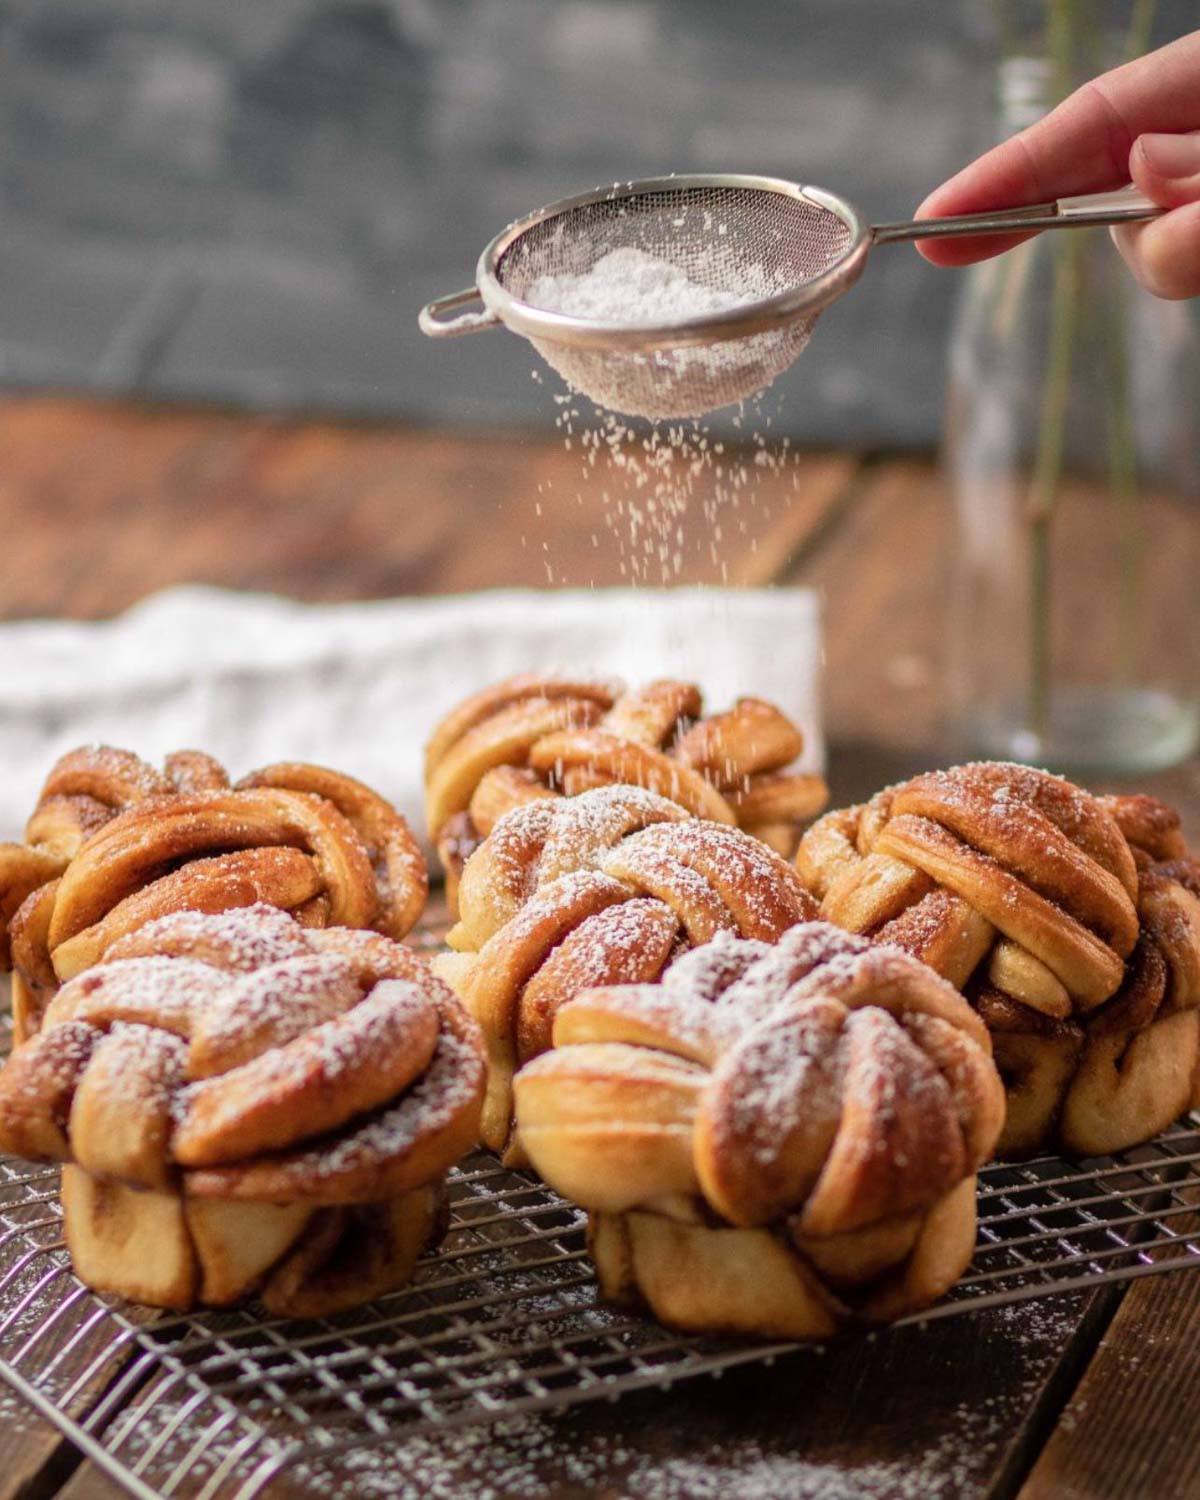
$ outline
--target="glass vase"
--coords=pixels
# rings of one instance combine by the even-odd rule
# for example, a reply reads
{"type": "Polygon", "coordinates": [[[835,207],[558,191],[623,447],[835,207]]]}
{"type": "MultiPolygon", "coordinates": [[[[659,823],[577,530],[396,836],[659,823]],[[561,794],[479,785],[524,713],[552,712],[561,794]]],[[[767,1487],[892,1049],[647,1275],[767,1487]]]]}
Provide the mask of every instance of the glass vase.
{"type": "MultiPolygon", "coordinates": [[[[1195,751],[1199,731],[1197,654],[1200,533],[1200,349],[1193,306],[1157,300],[1135,286],[1104,229],[1047,233],[966,272],[951,342],[945,456],[955,514],[948,652],[957,723],[966,751],[1029,761],[1072,772],[1145,772],[1177,763],[1195,751]]],[[[1000,73],[1001,128],[1021,129],[1053,102],[1058,74],[1052,57],[1009,56],[1000,73]]]]}

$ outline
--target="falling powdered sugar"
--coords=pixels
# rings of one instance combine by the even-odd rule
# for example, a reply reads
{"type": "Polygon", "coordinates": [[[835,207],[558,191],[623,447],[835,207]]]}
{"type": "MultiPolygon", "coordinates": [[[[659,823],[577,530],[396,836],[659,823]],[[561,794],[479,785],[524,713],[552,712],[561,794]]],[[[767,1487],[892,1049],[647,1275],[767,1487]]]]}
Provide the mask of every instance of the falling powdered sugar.
{"type": "MultiPolygon", "coordinates": [[[[790,471],[794,488],[800,482],[788,439],[773,444],[761,430],[753,433],[750,450],[715,435],[698,419],[719,407],[754,402],[776,372],[778,355],[802,335],[787,328],[694,346],[638,351],[578,348],[549,340],[536,340],[538,351],[562,375],[570,390],[554,398],[560,408],[557,420],[567,448],[581,447],[584,478],[601,486],[607,536],[593,532],[592,547],[614,549],[621,574],[633,582],[677,582],[685,568],[706,568],[714,581],[729,582],[727,544],[737,532],[750,536],[747,516],[734,514],[744,497],[758,507],[761,471],[770,470],[773,491],[790,471]],[[586,414],[580,393],[596,406],[595,421],[586,414]],[[703,526],[692,524],[689,512],[701,508],[703,526]],[[647,431],[635,420],[640,416],[652,423],[647,431]]],[[[603,252],[587,271],[543,274],[519,289],[523,300],[539,308],[595,322],[635,328],[668,325],[729,312],[781,289],[760,266],[740,266],[738,283],[731,287],[717,266],[689,259],[686,268],[631,245],[603,252]]],[[[557,582],[552,557],[545,557],[547,583],[557,582]]],[[[757,519],[769,519],[765,503],[757,519]]],[[[741,411],[732,424],[742,428],[741,411]]]]}
{"type": "MultiPolygon", "coordinates": [[[[591,549],[614,558],[621,577],[631,583],[732,582],[731,551],[754,555],[778,505],[788,505],[802,483],[801,462],[789,439],[772,434],[773,418],[756,402],[750,410],[757,419],[752,432],[742,412],[731,419],[737,436],[722,436],[700,420],[655,421],[649,427],[596,404],[592,409],[573,391],[554,396],[558,409],[556,423],[567,449],[580,451],[580,478],[588,488],[597,487],[603,504],[602,527],[590,532],[591,549]]],[[[546,543],[546,582],[560,581],[546,543]]],[[[538,514],[551,499],[548,481],[539,485],[538,514]]],[[[581,490],[573,500],[582,509],[590,509],[581,490]]]]}

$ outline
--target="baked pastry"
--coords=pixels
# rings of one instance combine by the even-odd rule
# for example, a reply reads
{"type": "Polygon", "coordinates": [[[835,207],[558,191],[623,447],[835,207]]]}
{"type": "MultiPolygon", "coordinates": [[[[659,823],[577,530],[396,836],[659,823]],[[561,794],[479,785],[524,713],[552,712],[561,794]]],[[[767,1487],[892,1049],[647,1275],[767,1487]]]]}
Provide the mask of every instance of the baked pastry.
{"type": "Polygon", "coordinates": [[[841,927],[899,945],[924,960],[968,995],[993,1033],[996,1060],[1008,1092],[1008,1115],[999,1151],[1010,1158],[1057,1147],[1077,1156],[1113,1152],[1154,1135],[1187,1108],[1200,1037],[1200,885],[1171,810],[1150,798],[1098,798],[1046,772],[1015,765],[982,762],[924,775],[879,794],[866,804],[827,814],[803,838],[796,863],[827,918],[841,927]]]}
{"type": "Polygon", "coordinates": [[[9,926],[17,910],[28,896],[61,874],[84,840],[118,813],[148,798],[174,795],[184,791],[206,791],[228,786],[228,779],[217,761],[196,751],[167,756],[162,773],[128,751],[106,746],[83,746],[64,755],[53,766],[27,824],[23,843],[0,843],[0,964],[7,969],[10,963],[9,926]]]}
{"type": "Polygon", "coordinates": [[[1154,1135],[1190,1108],[1200,1107],[1200,863],[1189,852],[1174,809],[1148,796],[1100,797],[1127,838],[1138,869],[1139,934],[1121,988],[1113,998],[1085,1019],[1083,1044],[1073,1083],[1064,1102],[1061,1136],[1091,1154],[1116,1151],[1154,1135]]]}
{"type": "Polygon", "coordinates": [[[987,1029],[954,988],[907,954],[815,922],[793,928],[774,946],[722,936],[676,961],[660,984],[592,988],[559,1009],[554,1022],[554,1049],[523,1066],[513,1082],[520,1138],[536,1170],[553,1188],[590,1210],[590,1247],[604,1294],[614,1302],[647,1306],[661,1322],[690,1331],[730,1331],[799,1339],[827,1337],[851,1321],[885,1321],[930,1303],[954,1283],[971,1258],[975,1240],[975,1170],[991,1154],[1003,1117],[1004,1091],[991,1060],[987,1029]]]}
{"type": "Polygon", "coordinates": [[[116,940],[155,917],[180,909],[219,911],[261,902],[293,912],[304,925],[371,928],[398,940],[410,930],[424,907],[428,881],[420,848],[404,820],[385,800],[351,777],[303,763],[279,763],[250,774],[233,786],[219,763],[195,751],[169,756],[162,774],[127,751],[92,746],[66,755],[52,770],[21,844],[0,845],[0,912],[12,912],[4,930],[14,969],[14,1019],[18,1043],[37,1030],[39,1016],[59,984],[99,960],[116,940]]]}
{"type": "Polygon", "coordinates": [[[828,791],[821,777],[787,770],[803,748],[803,735],[781,710],[759,698],[743,697],[727,712],[704,715],[700,689],[691,683],[660,679],[630,692],[608,683],[529,674],[504,681],[464,701],[439,724],[426,747],[427,829],[439,852],[452,898],[464,861],[504,813],[526,802],[612,784],[635,784],[676,801],[698,817],[742,827],[790,859],[802,828],[825,806],[828,791]]]}
{"type": "Polygon", "coordinates": [[[516,1067],[550,1046],[554,1015],[560,1006],[583,987],[656,980],[675,956],[723,931],[771,942],[796,923],[816,914],[816,905],[787,861],[738,828],[694,818],[676,803],[641,788],[617,785],[519,807],[502,818],[465,866],[460,891],[460,920],[447,937],[456,953],[434,963],[482,1026],[488,1053],[489,1076],[481,1139],[513,1163],[521,1159],[511,1139],[511,1077],[516,1067]]]}
{"type": "Polygon", "coordinates": [[[272,907],[260,904],[217,915],[175,912],[116,941],[97,967],[63,985],[46,1010],[43,1027],[0,1069],[0,1150],[33,1160],[61,1162],[65,1235],[77,1275],[94,1288],[160,1307],[225,1306],[257,1291],[270,1313],[319,1317],[397,1288],[444,1227],[443,1175],[475,1142],[485,1066],[477,1027],[413,951],[378,934],[338,928],[308,929],[272,907]]]}

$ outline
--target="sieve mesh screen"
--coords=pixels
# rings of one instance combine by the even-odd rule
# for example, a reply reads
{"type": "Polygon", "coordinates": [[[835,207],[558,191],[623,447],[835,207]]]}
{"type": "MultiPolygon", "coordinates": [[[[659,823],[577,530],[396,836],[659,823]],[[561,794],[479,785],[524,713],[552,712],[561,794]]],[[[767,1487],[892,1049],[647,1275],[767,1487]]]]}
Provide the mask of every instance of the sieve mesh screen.
{"type": "MultiPolygon", "coordinates": [[[[521,302],[541,276],[586,275],[602,255],[630,246],[677,268],[691,281],[754,301],[802,286],[837,263],[852,240],[849,228],[836,213],[807,201],[764,189],[725,187],[682,187],[678,189],[614,195],[570,209],[531,225],[518,235],[497,264],[496,276],[503,289],[521,302]]],[[[803,351],[818,313],[814,312],[762,332],[692,346],[633,351],[534,338],[535,349],[567,382],[604,407],[654,418],[692,416],[742,400],[771,383],[803,351]]]]}

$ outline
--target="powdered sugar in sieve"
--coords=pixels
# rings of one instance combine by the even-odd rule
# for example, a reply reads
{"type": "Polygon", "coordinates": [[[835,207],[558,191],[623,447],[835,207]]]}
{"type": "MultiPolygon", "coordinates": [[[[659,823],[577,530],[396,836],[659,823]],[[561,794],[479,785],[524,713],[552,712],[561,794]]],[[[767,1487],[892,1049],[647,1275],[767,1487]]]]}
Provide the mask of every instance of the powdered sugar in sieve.
{"type": "MultiPolygon", "coordinates": [[[[764,388],[800,351],[782,329],[705,346],[622,354],[572,348],[549,340],[534,341],[541,356],[571,384],[581,389],[600,406],[653,418],[699,416],[715,405],[741,400],[764,388]]],[[[594,321],[649,326],[686,321],[744,306],[758,299],[765,290],[737,291],[694,280],[678,266],[634,246],[624,246],[604,252],[586,272],[543,273],[525,289],[524,299],[532,306],[594,321]]],[[[758,282],[767,280],[759,268],[758,282]]]]}

